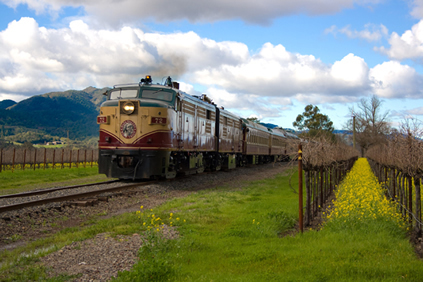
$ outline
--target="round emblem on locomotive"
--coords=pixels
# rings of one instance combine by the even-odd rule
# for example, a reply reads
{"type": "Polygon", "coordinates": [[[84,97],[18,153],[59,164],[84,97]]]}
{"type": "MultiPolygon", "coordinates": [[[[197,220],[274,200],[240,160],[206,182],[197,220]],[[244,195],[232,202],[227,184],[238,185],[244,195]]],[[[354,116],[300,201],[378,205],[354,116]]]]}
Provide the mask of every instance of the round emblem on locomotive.
{"type": "Polygon", "coordinates": [[[128,139],[129,139],[135,136],[136,132],[136,126],[134,122],[130,120],[126,120],[121,124],[120,131],[122,136],[128,139]]]}

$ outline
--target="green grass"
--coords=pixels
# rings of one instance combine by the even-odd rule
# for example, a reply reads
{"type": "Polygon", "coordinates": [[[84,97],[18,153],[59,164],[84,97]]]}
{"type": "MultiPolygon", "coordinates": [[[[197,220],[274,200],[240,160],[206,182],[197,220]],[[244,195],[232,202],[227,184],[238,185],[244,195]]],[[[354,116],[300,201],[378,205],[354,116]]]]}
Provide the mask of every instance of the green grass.
{"type": "Polygon", "coordinates": [[[22,192],[40,188],[45,188],[57,186],[82,184],[94,182],[104,181],[108,180],[105,175],[98,175],[98,167],[78,167],[80,168],[50,169],[23,170],[7,171],[2,171],[0,174],[0,194],[8,194],[22,192]]]}
{"type": "Polygon", "coordinates": [[[62,148],[66,146],[68,144],[61,144],[57,145],[32,145],[36,148],[62,148]]]}
{"type": "MultiPolygon", "coordinates": [[[[185,198],[174,199],[151,211],[127,214],[103,220],[98,220],[94,225],[66,229],[50,237],[32,242],[28,246],[8,252],[0,253],[2,265],[0,280],[12,281],[24,276],[34,280],[46,278],[46,270],[38,264],[27,265],[17,259],[22,252],[29,253],[41,248],[51,247],[40,254],[29,256],[35,260],[40,255],[56,250],[73,241],[80,241],[104,232],[129,235],[147,229],[141,224],[150,220],[152,214],[163,219],[169,225],[171,220],[181,234],[178,240],[164,240],[154,231],[147,232],[151,244],[145,244],[139,251],[140,261],[136,264],[131,272],[122,272],[115,281],[421,281],[423,274],[423,262],[417,258],[408,240],[405,230],[382,221],[375,221],[357,228],[342,228],[342,226],[328,226],[319,231],[309,230],[303,234],[287,235],[298,219],[298,195],[293,193],[288,184],[289,177],[280,175],[272,179],[250,183],[243,188],[222,187],[217,189],[194,193],[185,198]],[[169,213],[173,213],[173,217],[169,220],[169,213]]],[[[60,281],[68,279],[65,273],[55,281],[60,281]]]]}

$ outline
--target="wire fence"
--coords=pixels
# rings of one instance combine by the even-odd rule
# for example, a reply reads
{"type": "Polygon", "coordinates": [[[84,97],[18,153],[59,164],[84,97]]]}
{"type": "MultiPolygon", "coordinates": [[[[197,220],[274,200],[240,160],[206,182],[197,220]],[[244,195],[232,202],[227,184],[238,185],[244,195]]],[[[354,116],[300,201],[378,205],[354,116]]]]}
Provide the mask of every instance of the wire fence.
{"type": "Polygon", "coordinates": [[[0,149],[0,172],[8,170],[15,171],[13,170],[38,169],[60,169],[76,167],[88,167],[97,166],[98,160],[98,149],[82,149],[76,150],[51,148],[53,149],[41,148],[28,149],[20,148],[0,149]]]}

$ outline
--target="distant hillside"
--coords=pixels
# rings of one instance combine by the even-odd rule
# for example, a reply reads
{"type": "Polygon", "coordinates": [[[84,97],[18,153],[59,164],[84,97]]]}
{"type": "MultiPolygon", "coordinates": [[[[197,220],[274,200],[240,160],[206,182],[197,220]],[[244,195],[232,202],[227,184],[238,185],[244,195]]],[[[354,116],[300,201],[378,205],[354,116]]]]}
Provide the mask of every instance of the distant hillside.
{"type": "MultiPolygon", "coordinates": [[[[100,89],[89,87],[81,91],[73,90],[62,92],[54,92],[33,96],[18,103],[13,104],[6,109],[0,107],[0,125],[10,126],[18,128],[22,131],[22,128],[33,129],[45,134],[62,137],[66,137],[69,130],[70,139],[82,139],[98,135],[98,126],[96,123],[96,118],[101,103],[105,100],[105,96],[102,95],[108,88],[100,89]]],[[[7,133],[12,134],[9,129],[7,133]]]]}
{"type": "Polygon", "coordinates": [[[273,124],[269,123],[264,123],[260,122],[261,125],[262,123],[262,125],[272,129],[278,126],[278,125],[273,124]]]}
{"type": "Polygon", "coordinates": [[[0,101],[0,109],[5,109],[16,104],[16,102],[12,100],[2,100],[4,101],[0,101]]]}
{"type": "Polygon", "coordinates": [[[334,130],[333,133],[335,134],[348,135],[352,135],[352,132],[348,130],[334,130]]]}

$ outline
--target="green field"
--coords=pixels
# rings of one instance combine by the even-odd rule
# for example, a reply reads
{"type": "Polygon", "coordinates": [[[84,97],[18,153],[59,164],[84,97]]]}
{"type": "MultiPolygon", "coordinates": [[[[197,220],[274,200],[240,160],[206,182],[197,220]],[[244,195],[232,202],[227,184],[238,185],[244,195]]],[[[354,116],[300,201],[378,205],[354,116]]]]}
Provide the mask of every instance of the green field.
{"type": "Polygon", "coordinates": [[[98,175],[98,167],[78,167],[80,168],[51,169],[21,170],[16,170],[13,172],[10,170],[2,171],[0,174],[0,195],[23,192],[35,189],[69,185],[73,185],[104,181],[109,180],[103,175],[98,175]]]}
{"type": "MultiPolygon", "coordinates": [[[[38,240],[22,248],[0,254],[2,266],[0,277],[1,281],[47,280],[47,270],[37,263],[37,258],[72,242],[94,237],[98,233],[106,232],[129,235],[149,230],[146,234],[153,244],[145,244],[139,251],[140,260],[130,272],[121,272],[116,281],[421,281],[423,276],[423,263],[416,255],[408,240],[406,228],[383,218],[364,220],[352,217],[346,226],[346,220],[335,220],[320,230],[308,230],[302,234],[292,232],[298,219],[298,197],[288,185],[289,175],[279,175],[274,178],[245,184],[242,188],[223,187],[194,193],[184,198],[173,199],[151,211],[141,210],[137,212],[97,221],[93,224],[67,229],[46,239],[38,240]],[[154,225],[158,217],[166,225],[176,226],[181,236],[175,240],[160,240],[160,225],[154,225]],[[50,251],[40,252],[24,260],[18,258],[20,254],[49,247],[50,251]]],[[[65,281],[67,276],[62,276],[50,281],[65,281]]],[[[293,186],[299,185],[294,180],[293,186]]]]}

